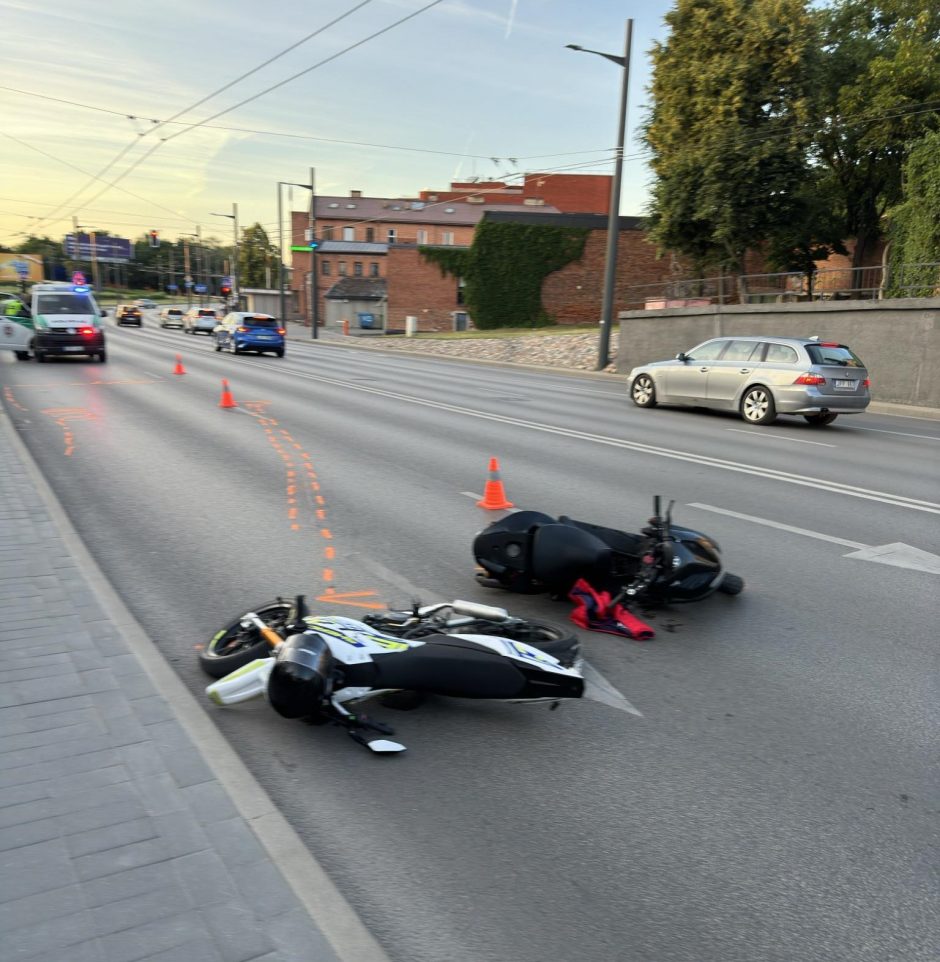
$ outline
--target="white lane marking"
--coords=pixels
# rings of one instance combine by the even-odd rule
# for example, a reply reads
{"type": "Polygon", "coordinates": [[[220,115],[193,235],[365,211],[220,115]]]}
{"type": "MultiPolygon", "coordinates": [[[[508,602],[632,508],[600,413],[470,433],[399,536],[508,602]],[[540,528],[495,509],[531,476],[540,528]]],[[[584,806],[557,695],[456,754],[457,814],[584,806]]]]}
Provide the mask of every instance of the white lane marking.
{"type": "Polygon", "coordinates": [[[868,431],[878,433],[885,433],[900,436],[935,441],[940,441],[940,437],[936,437],[927,435],[923,435],[905,432],[892,431],[885,429],[879,429],[864,427],[857,427],[856,430],[868,431]]]}
{"type": "Polygon", "coordinates": [[[486,412],[351,382],[329,376],[282,369],[281,374],[338,386],[346,390],[352,390],[474,418],[638,452],[803,486],[901,507],[940,515],[940,504],[840,483],[727,460],[689,453],[642,443],[569,429],[534,421],[486,412]]]}
{"type": "Polygon", "coordinates": [[[858,550],[870,547],[865,544],[835,537],[806,529],[721,508],[700,503],[689,503],[687,506],[728,516],[801,535],[837,544],[858,550]]]}
{"type": "Polygon", "coordinates": [[[856,549],[842,557],[880,563],[902,568],[940,575],[940,556],[903,543],[894,543],[878,546],[872,546],[769,520],[713,506],[692,502],[688,506],[737,518],[754,523],[856,549]]]}
{"type": "Polygon", "coordinates": [[[782,435],[748,430],[744,429],[726,428],[726,431],[745,434],[752,437],[764,439],[788,441],[831,447],[835,447],[837,445],[821,442],[789,437],[782,435]]]}

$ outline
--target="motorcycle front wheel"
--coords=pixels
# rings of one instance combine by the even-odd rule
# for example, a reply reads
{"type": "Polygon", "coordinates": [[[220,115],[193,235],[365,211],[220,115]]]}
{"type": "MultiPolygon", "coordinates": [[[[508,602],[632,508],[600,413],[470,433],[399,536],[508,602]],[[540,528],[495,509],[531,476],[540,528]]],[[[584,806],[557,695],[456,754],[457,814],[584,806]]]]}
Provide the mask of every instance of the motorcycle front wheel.
{"type": "MultiPolygon", "coordinates": [[[[199,664],[208,675],[214,678],[221,678],[256,659],[268,657],[272,654],[272,648],[253,624],[245,628],[241,623],[248,612],[242,612],[212,637],[198,653],[199,664]]],[[[277,598],[250,610],[278,633],[287,624],[292,608],[292,603],[277,598]]]]}

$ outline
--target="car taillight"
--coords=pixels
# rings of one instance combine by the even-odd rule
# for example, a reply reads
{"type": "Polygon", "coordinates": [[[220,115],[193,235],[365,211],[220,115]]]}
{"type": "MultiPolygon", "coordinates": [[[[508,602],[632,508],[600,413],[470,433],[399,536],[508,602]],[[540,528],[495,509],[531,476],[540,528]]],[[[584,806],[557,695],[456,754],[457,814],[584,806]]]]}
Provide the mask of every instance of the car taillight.
{"type": "Polygon", "coordinates": [[[793,382],[794,384],[809,385],[816,385],[825,384],[826,378],[820,375],[809,373],[808,372],[801,375],[793,382]]]}
{"type": "Polygon", "coordinates": [[[91,327],[85,327],[79,329],[79,334],[83,336],[93,336],[95,333],[95,329],[91,327]]]}
{"type": "Polygon", "coordinates": [[[871,383],[870,378],[866,377],[863,382],[863,387],[868,388],[869,388],[871,383]]]}
{"type": "Polygon", "coordinates": [[[249,332],[249,328],[242,326],[240,326],[235,330],[239,333],[247,333],[249,332]]]}
{"type": "Polygon", "coordinates": [[[286,334],[286,329],[282,328],[278,328],[277,330],[277,334],[282,335],[282,336],[286,334]]]}

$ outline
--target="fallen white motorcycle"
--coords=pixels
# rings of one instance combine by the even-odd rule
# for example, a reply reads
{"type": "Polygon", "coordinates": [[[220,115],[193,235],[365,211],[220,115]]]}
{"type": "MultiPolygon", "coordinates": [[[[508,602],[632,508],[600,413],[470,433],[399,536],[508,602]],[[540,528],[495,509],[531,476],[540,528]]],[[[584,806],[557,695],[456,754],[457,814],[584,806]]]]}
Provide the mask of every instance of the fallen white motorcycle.
{"type": "Polygon", "coordinates": [[[517,702],[548,702],[555,708],[562,699],[581,698],[584,688],[577,637],[562,629],[543,622],[515,618],[503,609],[460,601],[368,616],[363,620],[337,616],[312,617],[301,594],[293,603],[280,599],[243,614],[215,636],[200,654],[201,666],[217,679],[205,689],[212,702],[227,706],[264,695],[279,714],[317,724],[331,723],[343,727],[354,740],[378,753],[401,752],[403,744],[373,736],[395,734],[392,728],[353,710],[357,704],[375,697],[406,693],[412,700],[397,707],[409,707],[426,694],[517,702]],[[523,634],[531,641],[517,640],[523,634]]]}

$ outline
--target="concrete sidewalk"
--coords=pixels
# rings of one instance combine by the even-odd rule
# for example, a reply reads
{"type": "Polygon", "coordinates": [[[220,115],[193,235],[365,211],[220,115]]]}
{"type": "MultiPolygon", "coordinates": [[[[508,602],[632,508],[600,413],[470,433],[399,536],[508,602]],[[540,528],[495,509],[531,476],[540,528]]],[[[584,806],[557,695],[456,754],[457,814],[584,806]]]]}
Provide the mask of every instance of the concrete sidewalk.
{"type": "Polygon", "coordinates": [[[0,411],[0,783],[0,961],[68,962],[387,962],[387,958],[180,680],[122,604],[88,554],[1,408],[0,411]]]}

